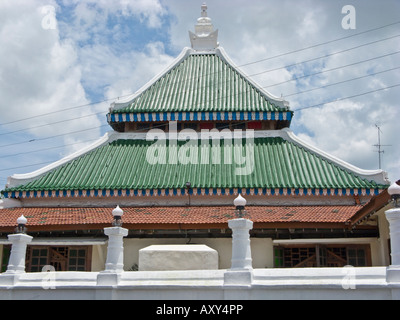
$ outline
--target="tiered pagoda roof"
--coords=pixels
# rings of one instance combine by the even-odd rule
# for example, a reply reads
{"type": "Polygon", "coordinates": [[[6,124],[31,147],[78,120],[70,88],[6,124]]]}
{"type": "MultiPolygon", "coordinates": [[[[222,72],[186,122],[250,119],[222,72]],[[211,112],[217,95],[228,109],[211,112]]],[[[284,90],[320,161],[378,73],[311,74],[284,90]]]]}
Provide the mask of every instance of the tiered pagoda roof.
{"type": "Polygon", "coordinates": [[[251,142],[236,145],[244,155],[247,147],[252,152],[254,163],[246,163],[253,166],[251,173],[238,175],[236,169],[243,167],[235,163],[224,163],[225,154],[230,154],[229,160],[234,158],[234,148],[221,142],[217,149],[221,156],[215,162],[212,143],[203,144],[199,138],[191,153],[197,157],[185,165],[176,159],[177,155],[186,143],[180,140],[177,145],[177,151],[174,155],[169,147],[171,141],[166,141],[165,155],[166,163],[150,163],[146,157],[155,142],[137,138],[141,135],[125,133],[113,133],[106,136],[101,144],[79,154],[75,154],[73,159],[68,158],[22,179],[10,177],[10,186],[3,191],[4,196],[12,198],[109,196],[120,195],[181,195],[186,193],[186,181],[191,183],[190,194],[233,194],[239,192],[246,194],[252,193],[266,195],[278,193],[282,194],[345,195],[378,194],[386,185],[364,177],[345,168],[343,164],[336,162],[334,158],[329,158],[304,147],[297,142],[289,131],[277,130],[265,137],[260,135],[251,142]],[[206,153],[208,158],[204,159],[206,153]]]}
{"type": "Polygon", "coordinates": [[[284,100],[273,96],[256,84],[232,63],[222,48],[217,48],[211,51],[197,51],[191,48],[186,48],[170,67],[148,83],[134,95],[122,101],[118,101],[113,104],[107,117],[109,123],[113,126],[118,123],[125,122],[193,121],[236,121],[265,120],[288,121],[285,126],[289,127],[293,112],[289,110],[288,103],[284,100]]]}
{"type": "MultiPolygon", "coordinates": [[[[270,196],[292,197],[315,196],[330,198],[348,196],[354,199],[358,196],[372,197],[388,187],[387,175],[381,170],[369,171],[360,169],[309,145],[295,136],[289,128],[293,115],[286,100],[273,96],[252,80],[235,65],[216,41],[217,34],[203,9],[195,33],[190,33],[192,48],[186,48],[169,67],[151,80],[135,94],[123,100],[117,100],[112,105],[106,118],[113,130],[92,145],[80,151],[32,173],[11,176],[2,194],[7,198],[24,201],[30,199],[29,208],[15,208],[19,213],[24,212],[35,219],[40,216],[40,208],[48,206],[46,199],[65,198],[57,212],[59,218],[68,215],[70,203],[63,207],[69,199],[94,198],[100,201],[90,203],[82,201],[74,215],[74,228],[89,216],[95,219],[91,224],[102,224],[107,207],[111,206],[110,197],[118,197],[118,204],[123,205],[123,200],[138,197],[232,196],[237,194],[258,195],[264,201],[262,206],[258,200],[254,218],[263,226],[269,223],[283,223],[285,209],[271,206],[270,196]],[[218,132],[225,127],[231,132],[235,129],[255,129],[253,139],[244,138],[227,143],[221,136],[216,145],[209,136],[203,137],[200,132],[204,123],[218,132]],[[154,151],[155,140],[147,139],[147,133],[154,128],[165,128],[165,143],[158,156],[169,161],[148,161],[148,154],[154,151]],[[170,121],[184,128],[191,128],[197,139],[191,142],[188,156],[186,136],[182,140],[170,138],[179,135],[171,129],[170,121]],[[236,170],[245,165],[252,167],[247,173],[237,174],[236,170]],[[238,157],[246,157],[246,163],[224,160],[238,157]],[[181,152],[186,156],[186,164],[176,158],[181,152]],[[268,205],[276,216],[267,210],[268,205]]],[[[133,207],[130,199],[130,205],[125,207],[129,224],[146,224],[144,217],[151,218],[152,225],[165,223],[219,225],[227,221],[228,209],[216,206],[217,213],[212,215],[211,207],[205,211],[194,207],[185,213],[183,208],[175,209],[176,217],[157,209],[156,199],[147,217],[128,207],[133,207]]],[[[326,205],[313,205],[308,200],[303,203],[307,208],[303,210],[297,200],[294,219],[302,223],[324,223],[345,224],[359,208],[359,203],[339,205],[326,200],[326,205]],[[330,214],[340,212],[339,216],[330,214]]],[[[13,208],[0,210],[3,217],[13,214],[13,208]]],[[[46,222],[48,229],[51,222],[46,222]]]]}

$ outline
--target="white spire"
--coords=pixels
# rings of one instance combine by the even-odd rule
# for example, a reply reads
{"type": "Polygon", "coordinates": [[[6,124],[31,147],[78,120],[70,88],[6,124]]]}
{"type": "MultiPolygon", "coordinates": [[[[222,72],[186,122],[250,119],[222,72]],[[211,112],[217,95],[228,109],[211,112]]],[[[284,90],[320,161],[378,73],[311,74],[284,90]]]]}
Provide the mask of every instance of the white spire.
{"type": "Polygon", "coordinates": [[[202,51],[207,51],[214,50],[218,45],[217,40],[218,34],[218,30],[213,31],[213,26],[211,20],[207,15],[207,6],[204,2],[201,7],[201,17],[197,19],[197,23],[195,26],[195,34],[189,31],[189,35],[191,43],[192,49],[202,51]]]}

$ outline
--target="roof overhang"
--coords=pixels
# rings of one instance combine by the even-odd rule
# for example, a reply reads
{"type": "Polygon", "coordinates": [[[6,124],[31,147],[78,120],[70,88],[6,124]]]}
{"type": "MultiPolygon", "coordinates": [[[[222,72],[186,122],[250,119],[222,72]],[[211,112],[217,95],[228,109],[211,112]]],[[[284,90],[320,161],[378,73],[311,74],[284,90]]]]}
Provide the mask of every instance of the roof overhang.
{"type": "MultiPolygon", "coordinates": [[[[232,206],[196,207],[183,206],[181,207],[131,207],[123,208],[123,227],[132,230],[149,230],[153,229],[166,230],[213,229],[228,229],[228,221],[236,218],[235,210],[232,206]]],[[[13,232],[16,225],[16,219],[23,214],[29,220],[26,226],[29,232],[52,231],[85,230],[100,230],[111,225],[112,219],[111,208],[106,207],[98,208],[48,208],[39,207],[35,208],[13,208],[0,210],[0,232],[13,232]]],[[[349,229],[349,222],[359,208],[358,206],[248,206],[246,218],[253,221],[255,229],[281,229],[296,228],[349,229]]]]}
{"type": "Polygon", "coordinates": [[[350,223],[352,227],[354,227],[361,223],[361,222],[369,217],[387,205],[390,201],[390,196],[387,191],[387,189],[378,194],[371,198],[370,201],[357,211],[354,215],[350,220],[350,223]]]}

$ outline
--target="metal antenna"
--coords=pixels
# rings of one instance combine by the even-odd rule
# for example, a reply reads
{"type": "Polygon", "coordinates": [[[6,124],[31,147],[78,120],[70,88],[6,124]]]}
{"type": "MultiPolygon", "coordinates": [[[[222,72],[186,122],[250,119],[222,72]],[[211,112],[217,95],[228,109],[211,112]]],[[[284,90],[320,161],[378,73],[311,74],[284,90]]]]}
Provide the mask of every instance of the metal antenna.
{"type": "Polygon", "coordinates": [[[381,169],[381,154],[385,153],[383,152],[385,151],[380,148],[386,146],[392,146],[390,145],[382,145],[381,142],[381,137],[380,137],[382,132],[379,125],[377,124],[375,124],[376,129],[377,127],[378,133],[378,144],[372,145],[378,148],[378,151],[375,152],[378,152],[379,162],[379,169],[381,169]]]}

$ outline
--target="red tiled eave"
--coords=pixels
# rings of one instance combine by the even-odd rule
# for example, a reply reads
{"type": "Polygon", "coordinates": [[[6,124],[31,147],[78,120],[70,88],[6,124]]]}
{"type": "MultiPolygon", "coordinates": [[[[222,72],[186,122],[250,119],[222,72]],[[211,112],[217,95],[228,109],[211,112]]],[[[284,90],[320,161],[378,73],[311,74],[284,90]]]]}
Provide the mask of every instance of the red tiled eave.
{"type": "MultiPolygon", "coordinates": [[[[124,227],[130,229],[188,229],[227,228],[227,221],[235,218],[235,212],[232,207],[224,206],[217,207],[123,207],[124,214],[122,218],[124,227]]],[[[113,208],[102,207],[98,208],[48,208],[39,207],[35,208],[16,208],[0,210],[0,232],[12,232],[16,225],[16,219],[23,214],[28,220],[27,227],[30,231],[36,231],[100,229],[111,225],[113,208]]],[[[286,228],[295,226],[304,228],[325,227],[329,228],[338,227],[346,227],[353,216],[360,208],[359,206],[248,206],[246,217],[254,222],[254,228],[286,228]]]]}

